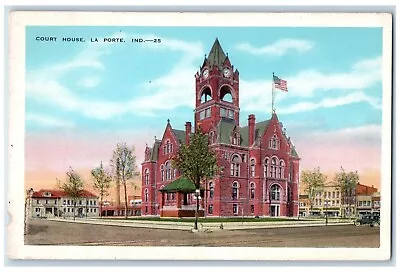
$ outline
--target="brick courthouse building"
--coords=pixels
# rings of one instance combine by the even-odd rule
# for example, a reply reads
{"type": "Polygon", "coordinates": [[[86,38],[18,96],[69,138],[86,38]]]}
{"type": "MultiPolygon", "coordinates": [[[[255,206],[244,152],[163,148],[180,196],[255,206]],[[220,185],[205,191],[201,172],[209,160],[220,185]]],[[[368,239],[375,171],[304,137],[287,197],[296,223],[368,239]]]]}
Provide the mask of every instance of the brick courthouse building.
{"type": "Polygon", "coordinates": [[[184,130],[173,129],[169,119],[162,139],[156,139],[152,147],[146,146],[145,153],[145,159],[142,165],[142,215],[181,216],[191,216],[195,213],[178,213],[182,210],[194,211],[195,206],[194,192],[163,191],[164,186],[170,185],[180,177],[178,171],[171,166],[171,157],[175,155],[181,144],[187,143],[193,130],[199,128],[208,135],[210,147],[216,151],[218,158],[218,164],[222,170],[211,180],[202,183],[200,207],[202,215],[209,216],[298,216],[299,157],[291,141],[275,113],[267,120],[257,122],[256,117],[252,114],[248,116],[248,124],[244,127],[239,127],[239,72],[234,67],[216,39],[209,53],[195,77],[195,97],[194,124],[193,129],[191,122],[187,122],[184,130]]]}

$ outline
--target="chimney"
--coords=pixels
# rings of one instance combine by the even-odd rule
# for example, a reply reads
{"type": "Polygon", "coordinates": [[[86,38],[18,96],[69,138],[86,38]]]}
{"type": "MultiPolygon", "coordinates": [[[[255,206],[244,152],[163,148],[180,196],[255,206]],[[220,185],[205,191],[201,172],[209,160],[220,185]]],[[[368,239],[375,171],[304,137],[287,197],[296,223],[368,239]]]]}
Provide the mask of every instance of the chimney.
{"type": "Polygon", "coordinates": [[[186,122],[185,126],[186,138],[186,144],[189,144],[190,137],[191,131],[191,122],[186,122]]]}
{"type": "Polygon", "coordinates": [[[248,117],[248,121],[249,135],[248,134],[249,142],[249,147],[250,147],[254,144],[255,138],[255,116],[254,114],[250,114],[248,117]]]}

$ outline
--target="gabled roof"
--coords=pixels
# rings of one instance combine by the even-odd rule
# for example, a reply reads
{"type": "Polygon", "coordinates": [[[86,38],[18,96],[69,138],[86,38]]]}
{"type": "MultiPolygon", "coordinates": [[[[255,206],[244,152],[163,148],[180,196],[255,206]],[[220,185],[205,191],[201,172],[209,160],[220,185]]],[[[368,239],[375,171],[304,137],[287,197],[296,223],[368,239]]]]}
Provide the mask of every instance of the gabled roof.
{"type": "Polygon", "coordinates": [[[158,158],[158,151],[161,144],[161,141],[160,140],[156,140],[153,146],[154,147],[150,149],[151,154],[150,156],[150,160],[154,162],[156,162],[158,158]]]}
{"type": "MultiPolygon", "coordinates": [[[[231,134],[235,126],[235,125],[231,120],[222,118],[216,127],[217,133],[219,139],[219,143],[231,144],[231,134]]],[[[261,135],[265,130],[268,125],[270,120],[264,120],[266,121],[259,122],[255,124],[255,137],[257,140],[257,137],[261,135]]],[[[244,147],[248,147],[249,142],[248,135],[248,126],[240,128],[241,143],[239,144],[244,147]]]]}
{"type": "Polygon", "coordinates": [[[161,189],[158,191],[165,192],[181,192],[190,193],[195,192],[196,188],[194,183],[190,180],[184,177],[179,177],[179,178],[165,186],[161,189]]]}
{"type": "Polygon", "coordinates": [[[186,132],[182,130],[172,129],[172,131],[176,137],[179,141],[181,143],[185,143],[186,137],[186,132]]]}
{"type": "MultiPolygon", "coordinates": [[[[39,189],[41,190],[37,191],[32,194],[32,198],[47,198],[54,199],[63,197],[67,197],[68,195],[65,191],[61,190],[51,189],[39,189]]],[[[82,190],[80,193],[81,197],[97,197],[96,195],[86,190],[82,190]]]]}
{"type": "Polygon", "coordinates": [[[230,120],[223,118],[221,118],[221,119],[219,122],[216,127],[217,141],[220,143],[231,144],[230,138],[231,134],[232,131],[235,126],[235,124],[230,120]]]}
{"type": "MultiPolygon", "coordinates": [[[[262,121],[255,124],[255,139],[257,139],[265,130],[268,125],[270,120],[264,120],[266,121],[262,121]]],[[[249,133],[249,128],[250,127],[246,126],[242,128],[241,128],[240,132],[241,136],[241,146],[247,146],[249,145],[249,141],[248,137],[249,133]]]]}
{"type": "Polygon", "coordinates": [[[210,51],[207,59],[211,67],[215,65],[219,67],[221,67],[225,61],[227,57],[224,52],[218,40],[218,38],[217,37],[210,51]]]}

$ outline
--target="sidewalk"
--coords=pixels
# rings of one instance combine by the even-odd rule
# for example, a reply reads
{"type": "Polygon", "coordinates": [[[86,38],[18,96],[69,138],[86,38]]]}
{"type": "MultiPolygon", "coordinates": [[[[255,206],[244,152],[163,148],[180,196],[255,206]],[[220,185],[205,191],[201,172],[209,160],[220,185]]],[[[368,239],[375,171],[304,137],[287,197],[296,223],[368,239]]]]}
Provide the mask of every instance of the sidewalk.
{"type": "MultiPolygon", "coordinates": [[[[161,221],[128,220],[104,219],[86,219],[78,218],[74,221],[70,219],[51,218],[46,220],[74,223],[102,225],[143,228],[163,229],[170,230],[189,230],[193,229],[194,222],[183,222],[161,221]]],[[[254,229],[273,228],[296,227],[310,227],[325,226],[325,220],[314,220],[310,221],[300,220],[295,220],[291,221],[265,222],[226,222],[222,223],[210,222],[205,223],[205,222],[198,223],[199,229],[205,231],[211,231],[226,230],[237,230],[254,229]]],[[[354,223],[349,220],[332,220],[328,221],[328,225],[351,225],[354,223]]]]}

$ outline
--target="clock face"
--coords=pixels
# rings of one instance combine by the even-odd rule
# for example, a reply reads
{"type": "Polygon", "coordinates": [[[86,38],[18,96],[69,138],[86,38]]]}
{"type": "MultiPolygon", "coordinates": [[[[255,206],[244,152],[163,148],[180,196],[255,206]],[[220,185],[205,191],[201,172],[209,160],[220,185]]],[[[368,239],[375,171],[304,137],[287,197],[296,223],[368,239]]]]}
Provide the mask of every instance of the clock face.
{"type": "Polygon", "coordinates": [[[209,76],[209,70],[207,69],[203,71],[203,77],[206,78],[209,76]]]}
{"type": "Polygon", "coordinates": [[[231,73],[230,69],[226,68],[225,68],[223,72],[224,77],[229,77],[231,73]]]}

